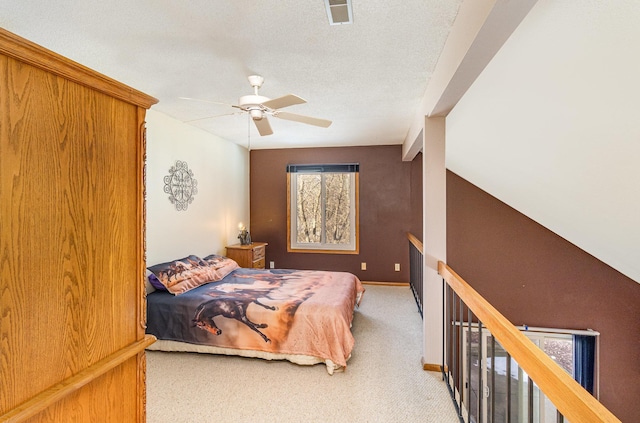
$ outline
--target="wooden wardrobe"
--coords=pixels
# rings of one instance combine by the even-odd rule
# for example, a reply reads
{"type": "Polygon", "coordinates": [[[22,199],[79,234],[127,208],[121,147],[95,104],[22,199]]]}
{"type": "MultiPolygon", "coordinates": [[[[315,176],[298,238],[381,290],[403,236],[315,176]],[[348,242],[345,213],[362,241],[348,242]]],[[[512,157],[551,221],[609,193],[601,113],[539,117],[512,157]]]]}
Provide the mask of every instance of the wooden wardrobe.
{"type": "Polygon", "coordinates": [[[145,336],[144,269],[144,196],[145,112],[157,100],[8,32],[0,28],[0,421],[57,422],[145,422],[145,347],[155,340],[145,336]]]}

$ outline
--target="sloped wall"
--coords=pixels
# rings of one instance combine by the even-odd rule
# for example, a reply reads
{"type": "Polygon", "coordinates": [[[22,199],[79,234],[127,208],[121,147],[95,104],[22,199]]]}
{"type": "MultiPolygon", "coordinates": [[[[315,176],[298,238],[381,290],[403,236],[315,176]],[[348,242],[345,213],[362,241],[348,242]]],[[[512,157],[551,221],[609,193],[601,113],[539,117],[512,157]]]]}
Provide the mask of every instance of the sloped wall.
{"type": "Polygon", "coordinates": [[[504,45],[447,117],[447,168],[473,183],[636,281],[640,282],[640,155],[640,86],[638,79],[640,68],[637,52],[640,37],[640,2],[585,2],[540,0],[504,45]]]}
{"type": "Polygon", "coordinates": [[[637,382],[640,378],[638,335],[640,331],[640,285],[609,266],[453,173],[449,171],[447,175],[447,263],[515,325],[576,329],[592,329],[600,332],[600,401],[623,421],[634,421],[640,413],[640,387],[637,382]]]}

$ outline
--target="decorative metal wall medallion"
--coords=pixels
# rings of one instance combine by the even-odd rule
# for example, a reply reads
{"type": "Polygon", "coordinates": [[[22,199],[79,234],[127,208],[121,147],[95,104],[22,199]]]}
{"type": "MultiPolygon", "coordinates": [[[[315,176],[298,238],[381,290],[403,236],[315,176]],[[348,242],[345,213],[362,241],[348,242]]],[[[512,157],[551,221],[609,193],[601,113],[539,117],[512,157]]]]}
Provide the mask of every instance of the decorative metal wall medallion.
{"type": "Polygon", "coordinates": [[[177,160],[175,165],[169,169],[169,175],[164,177],[164,192],[169,194],[169,201],[175,205],[177,211],[183,211],[187,210],[189,204],[193,202],[195,194],[197,194],[197,180],[193,178],[193,171],[189,169],[187,163],[179,160],[177,160]]]}

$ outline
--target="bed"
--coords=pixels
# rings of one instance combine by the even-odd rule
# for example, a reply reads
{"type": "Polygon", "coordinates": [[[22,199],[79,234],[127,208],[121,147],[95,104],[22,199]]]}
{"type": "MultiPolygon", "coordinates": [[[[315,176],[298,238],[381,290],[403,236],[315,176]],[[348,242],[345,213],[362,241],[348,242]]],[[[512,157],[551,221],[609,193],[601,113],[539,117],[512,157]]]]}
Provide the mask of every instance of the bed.
{"type": "Polygon", "coordinates": [[[351,330],[354,310],[360,302],[364,289],[358,278],[350,273],[283,269],[258,269],[240,268],[235,261],[223,256],[213,255],[202,258],[192,255],[181,259],[148,267],[147,322],[147,333],[155,336],[159,340],[150,346],[150,350],[195,352],[234,355],[272,360],[286,360],[302,365],[325,364],[329,374],[345,369],[355,343],[351,330]]]}

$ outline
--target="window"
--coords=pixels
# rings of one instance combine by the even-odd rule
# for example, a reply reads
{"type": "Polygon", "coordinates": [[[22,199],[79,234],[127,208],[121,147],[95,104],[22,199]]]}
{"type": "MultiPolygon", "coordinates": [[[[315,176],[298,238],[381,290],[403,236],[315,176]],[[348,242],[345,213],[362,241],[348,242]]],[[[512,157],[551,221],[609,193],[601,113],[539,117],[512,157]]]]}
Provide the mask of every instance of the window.
{"type": "Polygon", "coordinates": [[[307,252],[343,253],[348,254],[358,253],[358,164],[332,164],[328,165],[287,165],[288,197],[288,251],[307,252]]]}
{"type": "MultiPolygon", "coordinates": [[[[483,327],[480,336],[477,323],[471,324],[471,334],[467,323],[463,323],[462,352],[463,403],[465,404],[462,411],[465,415],[465,421],[526,421],[529,404],[528,390],[529,376],[503,348],[487,329],[483,327]],[[471,411],[470,420],[467,415],[467,409],[471,411]],[[478,387],[481,378],[483,387],[478,387]],[[482,411],[482,418],[477,417],[482,411]],[[481,408],[477,402],[482,402],[481,408]]],[[[543,328],[519,327],[523,334],[548,355],[563,369],[597,398],[597,392],[594,388],[594,380],[597,376],[595,344],[599,333],[591,330],[584,331],[543,328]]],[[[536,417],[535,421],[540,423],[557,422],[556,408],[540,389],[534,384],[532,398],[533,412],[536,417]]]]}

